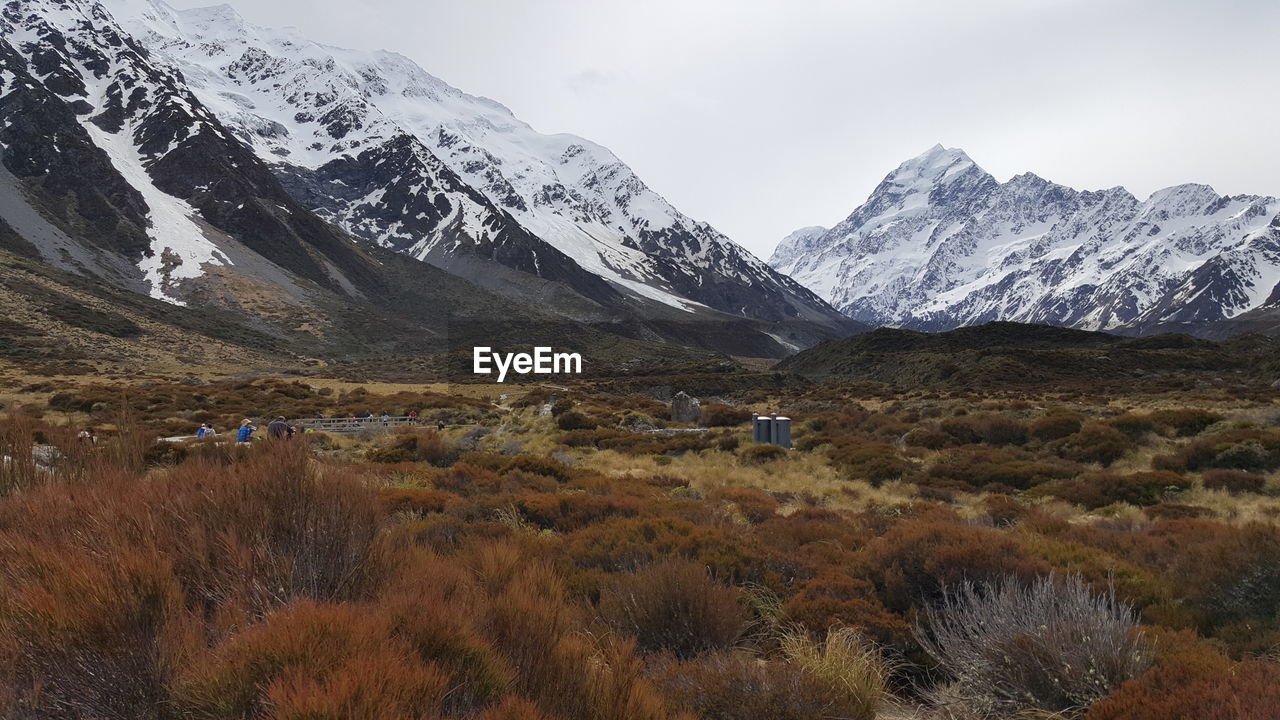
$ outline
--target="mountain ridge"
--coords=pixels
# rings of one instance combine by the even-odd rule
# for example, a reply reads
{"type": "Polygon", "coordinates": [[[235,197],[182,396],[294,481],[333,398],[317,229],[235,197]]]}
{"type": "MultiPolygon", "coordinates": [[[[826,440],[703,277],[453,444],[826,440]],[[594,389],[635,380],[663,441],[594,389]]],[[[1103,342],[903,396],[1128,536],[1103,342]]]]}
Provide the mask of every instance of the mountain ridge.
{"type": "Polygon", "coordinates": [[[865,202],[839,224],[820,234],[791,235],[775,249],[770,263],[802,282],[848,315],[868,324],[937,331],[999,319],[1134,333],[1171,329],[1213,335],[1214,325],[1274,303],[1280,282],[1280,198],[1248,195],[1220,196],[1208,185],[1189,183],[1159,189],[1142,201],[1120,186],[1098,191],[1077,191],[1026,171],[1001,184],[961,150],[936,145],[888,174],[865,202]]]}
{"type": "Polygon", "coordinates": [[[555,255],[557,267],[579,266],[642,302],[659,302],[691,313],[701,306],[735,315],[778,322],[793,318],[836,324],[838,314],[797,283],[781,275],[705,223],[684,216],[650,188],[607,148],[571,134],[539,134],[496,101],[467,94],[430,74],[402,55],[387,51],[356,51],[310,42],[294,30],[277,30],[248,23],[228,6],[179,10],[151,0],[106,0],[123,24],[157,57],[181,71],[207,106],[278,172],[295,177],[290,183],[317,213],[355,235],[443,266],[449,257],[495,242],[498,225],[523,229],[527,237],[490,256],[519,271],[546,277],[546,255],[555,255]],[[369,171],[357,179],[364,192],[333,188],[333,175],[354,178],[352,161],[369,152],[380,157],[382,175],[375,180],[369,171]],[[383,186],[401,187],[397,200],[416,195],[420,202],[397,213],[385,212],[383,186]],[[542,242],[551,248],[517,251],[511,248],[542,242]],[[399,146],[398,159],[387,161],[387,148],[399,146]]]}
{"type": "MultiPolygon", "coordinates": [[[[341,152],[317,167],[284,172],[244,141],[245,125],[226,125],[191,89],[187,77],[120,28],[104,4],[90,0],[9,1],[0,5],[0,151],[0,248],[88,278],[198,312],[230,312],[301,352],[338,355],[426,347],[418,338],[442,337],[451,323],[465,325],[473,336],[486,318],[507,329],[514,317],[566,329],[563,339],[618,337],[603,344],[659,354],[673,343],[696,349],[775,357],[858,327],[815,298],[806,312],[780,313],[776,320],[737,316],[686,300],[688,308],[646,299],[593,272],[531,233],[422,146],[401,133],[356,152],[341,152]],[[344,198],[335,188],[359,198],[378,193],[360,217],[377,234],[387,225],[476,223],[465,253],[442,252],[432,263],[394,243],[372,242],[339,223],[344,198]],[[378,175],[379,166],[415,161],[424,169],[412,177],[378,175]],[[447,205],[415,182],[429,180],[451,193],[447,205]],[[325,184],[320,200],[307,200],[317,184],[325,184]]],[[[709,291],[726,282],[733,292],[754,293],[750,286],[711,271],[703,279],[709,291]]],[[[652,266],[678,270],[678,260],[657,257],[652,266]]]]}

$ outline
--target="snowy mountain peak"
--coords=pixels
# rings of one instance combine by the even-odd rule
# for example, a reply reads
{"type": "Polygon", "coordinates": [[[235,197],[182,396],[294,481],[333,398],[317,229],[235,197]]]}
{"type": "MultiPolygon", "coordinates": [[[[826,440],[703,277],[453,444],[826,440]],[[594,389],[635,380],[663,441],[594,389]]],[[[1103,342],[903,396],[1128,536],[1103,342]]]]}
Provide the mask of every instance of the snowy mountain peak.
{"type": "Polygon", "coordinates": [[[1183,184],[1159,190],[1141,203],[1124,188],[1081,192],[1026,172],[999,184],[961,151],[937,146],[897,167],[845,221],[818,236],[802,231],[781,241],[770,263],[815,291],[850,316],[868,324],[935,330],[996,320],[1038,322],[1094,329],[1182,328],[1233,317],[1255,308],[1280,291],[1280,199],[1254,196],[1222,197],[1206,184],[1183,184]]]}
{"type": "Polygon", "coordinates": [[[816,241],[828,232],[828,228],[820,226],[808,226],[797,230],[785,237],[776,247],[769,261],[772,266],[780,267],[792,264],[796,260],[812,250],[816,241]]]}
{"type": "MultiPolygon", "coordinates": [[[[177,11],[159,0],[101,0],[158,63],[178,69],[202,104],[282,177],[287,188],[323,218],[362,239],[459,272],[458,255],[478,255],[547,280],[586,272],[641,303],[655,302],[692,313],[711,309],[760,319],[819,318],[825,323],[845,321],[811,292],[777,272],[707,224],[688,218],[650,188],[610,150],[574,135],[538,133],[499,102],[465,93],[432,75],[405,56],[394,52],[340,49],[310,41],[295,30],[257,27],[227,5],[177,11]]],[[[489,279],[470,265],[473,281],[489,279]]]]}
{"type": "Polygon", "coordinates": [[[1187,183],[1173,186],[1155,191],[1143,204],[1148,213],[1160,213],[1166,216],[1180,216],[1194,213],[1218,201],[1220,197],[1213,188],[1206,184],[1187,183]]]}
{"type": "Polygon", "coordinates": [[[967,154],[963,150],[956,148],[945,148],[940,144],[936,144],[925,152],[903,163],[885,178],[885,182],[903,186],[934,185],[947,182],[961,175],[968,170],[976,168],[981,171],[967,154]]]}

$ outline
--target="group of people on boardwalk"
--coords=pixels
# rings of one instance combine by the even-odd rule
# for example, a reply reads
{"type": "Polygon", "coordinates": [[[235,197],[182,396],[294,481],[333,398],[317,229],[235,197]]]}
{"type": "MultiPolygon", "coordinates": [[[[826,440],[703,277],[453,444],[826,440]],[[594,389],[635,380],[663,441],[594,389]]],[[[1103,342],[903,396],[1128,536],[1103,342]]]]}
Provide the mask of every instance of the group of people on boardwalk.
{"type": "MultiPolygon", "coordinates": [[[[267,424],[267,436],[273,440],[283,440],[292,439],[298,431],[294,426],[288,424],[283,416],[278,416],[267,424]]],[[[247,444],[253,442],[254,434],[258,428],[248,419],[243,419],[237,431],[236,438],[237,443],[247,444]]]]}

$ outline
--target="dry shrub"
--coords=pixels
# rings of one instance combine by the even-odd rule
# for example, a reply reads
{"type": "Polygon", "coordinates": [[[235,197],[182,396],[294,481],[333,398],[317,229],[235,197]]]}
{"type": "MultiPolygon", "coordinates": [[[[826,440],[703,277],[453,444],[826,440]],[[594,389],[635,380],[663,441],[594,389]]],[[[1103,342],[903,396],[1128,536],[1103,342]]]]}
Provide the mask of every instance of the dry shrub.
{"type": "Polygon", "coordinates": [[[154,552],[75,549],[22,539],[7,533],[0,538],[0,636],[0,685],[9,685],[13,701],[28,708],[31,719],[165,717],[174,658],[183,656],[200,642],[192,633],[193,623],[185,611],[182,590],[166,560],[154,552]]]}
{"type": "Polygon", "coordinates": [[[549,477],[563,484],[575,478],[574,469],[553,458],[543,456],[523,454],[504,459],[498,468],[493,468],[505,473],[516,471],[549,477]]]}
{"type": "Polygon", "coordinates": [[[669,651],[678,657],[686,658],[708,651],[728,648],[742,638],[752,621],[740,590],[721,584],[710,577],[705,567],[689,561],[665,561],[638,571],[617,576],[604,586],[598,607],[601,618],[616,630],[636,638],[639,648],[647,652],[669,651]]]}
{"type": "Polygon", "coordinates": [[[1118,460],[1135,447],[1131,438],[1122,432],[1110,426],[1098,423],[1089,423],[1082,426],[1078,432],[1050,444],[1060,456],[1077,462],[1098,463],[1105,467],[1118,460]]]}
{"type": "Polygon", "coordinates": [[[787,515],[781,515],[769,518],[756,529],[755,536],[768,545],[784,552],[790,553],[806,546],[819,543],[839,549],[853,550],[863,545],[871,536],[859,525],[837,512],[815,507],[803,507],[787,515]]]}
{"type": "Polygon", "coordinates": [[[966,582],[947,592],[939,605],[926,610],[927,629],[917,630],[920,642],[952,681],[937,691],[946,702],[958,702],[979,714],[1006,716],[1029,710],[1056,713],[1077,712],[1107,695],[1112,688],[1142,672],[1149,661],[1149,651],[1138,630],[1133,609],[1110,593],[1095,596],[1077,575],[1062,579],[1046,576],[1026,585],[1010,578],[981,586],[966,582]]]}
{"type": "Polygon", "coordinates": [[[1262,659],[1236,664],[1188,632],[1159,638],[1157,660],[1144,674],[1121,685],[1113,693],[1090,708],[1084,720],[1164,720],[1185,718],[1199,720],[1266,720],[1275,717],[1275,708],[1280,707],[1280,664],[1262,659]]]}
{"type": "Polygon", "coordinates": [[[686,710],[708,720],[813,720],[817,718],[852,718],[868,720],[857,705],[847,705],[846,691],[806,672],[798,666],[787,662],[766,661],[741,651],[711,654],[683,662],[672,660],[659,663],[655,671],[657,682],[669,697],[686,710]]]}
{"type": "Polygon", "coordinates": [[[1024,517],[1034,512],[1032,509],[1010,496],[1002,494],[995,494],[984,497],[981,502],[982,510],[995,527],[1007,527],[1015,524],[1024,517]]]}
{"type": "Polygon", "coordinates": [[[254,451],[247,460],[228,466],[189,463],[145,479],[105,472],[74,495],[55,491],[27,493],[0,507],[0,523],[34,541],[75,551],[126,553],[134,549],[155,549],[162,553],[182,587],[187,603],[220,628],[248,621],[298,597],[339,600],[369,597],[384,576],[387,548],[376,540],[381,516],[374,493],[356,476],[315,465],[301,444],[275,443],[254,451]]]}
{"type": "Polygon", "coordinates": [[[735,447],[736,438],[722,433],[680,433],[669,435],[635,432],[620,429],[598,428],[593,430],[575,430],[563,433],[560,437],[560,442],[571,447],[593,447],[612,450],[633,455],[676,454],[713,448],[731,450],[735,447]]]}
{"type": "Polygon", "coordinates": [[[231,719],[264,715],[281,718],[350,717],[378,719],[437,717],[448,688],[449,676],[433,664],[420,661],[407,644],[393,636],[386,618],[364,606],[321,604],[304,599],[268,616],[263,623],[248,628],[221,645],[215,652],[184,669],[174,685],[177,704],[193,717],[231,719]]]}
{"type": "Polygon", "coordinates": [[[951,436],[960,444],[986,443],[992,445],[1022,445],[1027,441],[1028,429],[1026,424],[1016,419],[997,414],[983,414],[979,415],[952,417],[944,420],[940,423],[941,430],[951,436]]]}
{"type": "Polygon", "coordinates": [[[1153,461],[1153,466],[1173,471],[1219,469],[1259,472],[1268,472],[1280,469],[1280,430],[1260,429],[1241,429],[1227,431],[1195,439],[1171,455],[1158,456],[1153,461]]]}
{"type": "Polygon", "coordinates": [[[526,520],[542,528],[553,529],[559,532],[571,532],[610,518],[637,516],[641,505],[636,499],[606,495],[536,493],[522,495],[515,502],[515,506],[526,520]]]}
{"type": "Polygon", "coordinates": [[[1249,493],[1258,493],[1264,490],[1266,482],[1266,477],[1258,474],[1232,470],[1211,470],[1205,472],[1203,476],[1203,486],[1209,489],[1224,490],[1232,494],[1249,493]]]}
{"type": "Polygon", "coordinates": [[[922,426],[911,430],[903,436],[903,443],[909,447],[919,447],[931,450],[938,450],[953,444],[954,440],[953,436],[939,429],[922,426]]]}
{"type": "Polygon", "coordinates": [[[1177,503],[1162,502],[1157,504],[1149,506],[1143,508],[1143,513],[1148,517],[1155,520],[1193,519],[1212,515],[1213,511],[1206,507],[1177,503]]]}
{"type": "Polygon", "coordinates": [[[501,487],[502,478],[492,470],[462,462],[460,462],[439,473],[433,479],[433,484],[437,489],[465,497],[469,497],[480,493],[496,491],[501,487]]]}
{"type": "Polygon", "coordinates": [[[896,612],[906,612],[923,604],[929,604],[942,600],[944,587],[958,586],[967,581],[992,582],[1006,576],[1027,579],[1046,573],[1049,569],[1043,562],[1030,557],[1013,537],[994,529],[921,519],[900,522],[881,537],[870,543],[858,554],[854,573],[872,581],[886,607],[896,612]]]}
{"type": "Polygon", "coordinates": [[[556,424],[559,429],[565,431],[574,431],[589,430],[597,428],[600,423],[584,414],[576,411],[569,411],[560,414],[556,418],[556,424]]]}
{"type": "Polygon", "coordinates": [[[1148,417],[1152,424],[1170,434],[1182,437],[1187,437],[1198,435],[1215,423],[1223,419],[1221,415],[1205,410],[1197,408],[1178,408],[1158,410],[1149,413],[1148,417]]]}
{"type": "Polygon", "coordinates": [[[461,564],[419,555],[404,569],[404,573],[379,604],[387,615],[393,635],[407,644],[418,658],[434,664],[449,675],[449,692],[445,700],[445,710],[450,716],[467,714],[497,699],[514,680],[514,671],[486,640],[478,623],[477,604],[483,600],[474,593],[474,578],[461,564]]]}
{"type": "Polygon", "coordinates": [[[491,706],[477,716],[475,720],[549,720],[539,710],[536,705],[529,701],[515,696],[508,696],[501,701],[491,706]]]}
{"type": "Polygon", "coordinates": [[[937,487],[954,487],[966,490],[989,489],[999,491],[1024,490],[1054,479],[1070,477],[1078,471],[1078,466],[1054,458],[1040,459],[1021,449],[1009,448],[964,447],[946,451],[928,471],[922,483],[937,487]]]}
{"type": "Polygon", "coordinates": [[[1190,605],[1201,612],[1205,631],[1235,623],[1251,626],[1253,635],[1261,635],[1266,630],[1275,630],[1276,619],[1280,617],[1280,567],[1274,560],[1280,556],[1280,529],[1259,522],[1238,527],[1200,520],[1178,520],[1161,523],[1150,530],[1154,536],[1168,539],[1174,555],[1169,573],[1179,580],[1180,586],[1190,605]]]}
{"type": "Polygon", "coordinates": [[[660,560],[682,558],[709,568],[718,577],[736,583],[760,581],[765,555],[743,533],[697,524],[680,518],[666,517],[612,518],[567,535],[563,556],[578,569],[594,568],[610,572],[633,571],[660,560]]]}
{"type": "Polygon", "coordinates": [[[1151,419],[1150,415],[1141,413],[1127,412],[1106,421],[1108,425],[1122,432],[1134,440],[1138,440],[1155,430],[1155,424],[1151,419]]]}
{"type": "Polygon", "coordinates": [[[778,460],[786,456],[788,451],[784,448],[778,445],[770,444],[753,444],[740,449],[738,452],[739,457],[747,461],[757,463],[763,463],[778,460]]]}
{"type": "Polygon", "coordinates": [[[32,420],[26,415],[11,411],[6,417],[0,419],[0,499],[15,492],[34,487],[48,478],[48,473],[35,463],[33,453],[35,426],[32,420]]]}
{"type": "Polygon", "coordinates": [[[865,579],[852,577],[842,572],[827,569],[816,577],[801,582],[796,592],[783,603],[783,615],[790,621],[797,623],[812,632],[825,633],[831,628],[850,627],[860,631],[882,645],[898,648],[908,646],[912,642],[910,625],[899,616],[888,611],[877,596],[875,586],[865,579]]]}
{"type": "Polygon", "coordinates": [[[303,444],[274,442],[248,461],[219,471],[202,465],[184,465],[165,476],[157,513],[163,516],[175,545],[175,569],[188,591],[203,607],[241,607],[256,616],[296,598],[336,601],[369,597],[387,571],[386,550],[376,539],[381,515],[374,492],[357,477],[331,469],[322,469],[310,460],[303,444]]]}
{"type": "Polygon", "coordinates": [[[720,487],[712,491],[707,495],[707,499],[714,502],[722,502],[730,504],[749,522],[753,524],[760,524],[773,517],[778,506],[777,500],[770,494],[760,490],[748,488],[720,487]]]}
{"type": "Polygon", "coordinates": [[[1087,473],[1069,479],[1057,480],[1037,488],[1038,493],[1048,494],[1066,501],[1094,509],[1117,503],[1126,503],[1138,506],[1154,505],[1163,501],[1166,497],[1189,489],[1192,485],[1190,480],[1174,473],[1165,471],[1149,471],[1123,475],[1107,472],[1087,473]]]}
{"type": "Polygon", "coordinates": [[[673,715],[646,675],[634,651],[634,645],[615,636],[596,636],[576,631],[582,620],[565,601],[559,581],[545,564],[525,562],[510,572],[509,579],[490,585],[489,596],[482,616],[486,635],[517,674],[513,689],[534,702],[546,716],[587,720],[665,720],[673,715]]]}
{"type": "Polygon", "coordinates": [[[889,670],[876,648],[857,632],[847,628],[836,628],[828,631],[823,641],[815,641],[809,634],[793,631],[783,636],[780,642],[782,652],[788,662],[822,683],[839,696],[839,717],[855,720],[874,720],[880,706],[887,695],[886,682],[889,670]]]}
{"type": "Polygon", "coordinates": [[[425,462],[437,467],[449,467],[458,460],[459,452],[453,445],[434,430],[413,428],[400,428],[387,445],[369,450],[365,457],[372,462],[386,463],[425,462]]]}
{"type": "MultiPolygon", "coordinates": [[[[1093,588],[1105,590],[1114,589],[1118,597],[1143,611],[1145,617],[1154,607],[1157,615],[1175,604],[1174,585],[1166,575],[1125,560],[1105,551],[1076,542],[1036,534],[1028,533],[1022,542],[1028,551],[1047,562],[1056,570],[1079,576],[1093,588]]],[[[1166,615],[1165,622],[1170,622],[1166,615]]],[[[1182,626],[1188,625],[1184,620],[1182,626]]]]}
{"type": "Polygon", "coordinates": [[[832,449],[831,456],[832,460],[849,471],[856,477],[863,478],[874,484],[900,479],[914,468],[892,445],[880,442],[858,442],[854,441],[841,444],[832,449]]]}
{"type": "Polygon", "coordinates": [[[450,493],[431,488],[386,487],[378,490],[378,499],[383,511],[389,514],[402,513],[421,517],[428,514],[443,512],[450,503],[458,501],[458,497],[450,493]]]}
{"type": "Polygon", "coordinates": [[[1082,415],[1074,413],[1059,412],[1046,415],[1032,422],[1029,428],[1029,435],[1034,439],[1041,442],[1048,442],[1064,438],[1079,432],[1085,419],[1082,415]]]}
{"type": "Polygon", "coordinates": [[[710,403],[702,407],[702,424],[708,427],[728,427],[741,425],[751,420],[752,414],[749,409],[730,406],[719,403],[710,403]]]}

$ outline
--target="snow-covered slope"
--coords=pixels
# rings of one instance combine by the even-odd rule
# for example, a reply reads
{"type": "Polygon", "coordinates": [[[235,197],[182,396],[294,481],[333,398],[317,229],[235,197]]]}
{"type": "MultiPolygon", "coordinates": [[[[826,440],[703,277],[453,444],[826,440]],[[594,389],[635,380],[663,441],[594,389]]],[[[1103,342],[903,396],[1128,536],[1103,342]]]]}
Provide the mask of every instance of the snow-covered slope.
{"type": "MultiPolygon", "coordinates": [[[[30,202],[68,238],[75,238],[81,250],[69,269],[106,277],[122,288],[139,289],[170,303],[184,303],[199,285],[212,292],[210,278],[253,277],[276,286],[282,296],[296,296],[294,282],[302,279],[328,291],[353,297],[382,288],[381,268],[345,235],[315,216],[286,192],[274,174],[207,110],[176,73],[158,64],[113,19],[103,6],[91,0],[10,0],[0,8],[0,139],[4,167],[23,196],[13,202],[30,202]]],[[[36,248],[49,262],[67,264],[66,244],[36,248]]]]}
{"type": "MultiPolygon", "coordinates": [[[[684,309],[703,305],[733,314],[770,319],[831,317],[831,310],[808,291],[773,270],[708,225],[688,219],[647,186],[608,149],[576,136],[539,134],[497,102],[463,93],[396,53],[353,51],[317,44],[288,29],[268,29],[249,24],[227,5],[178,11],[156,0],[106,0],[106,5],[159,60],[179,68],[203,103],[285,176],[297,196],[327,218],[360,237],[430,260],[461,251],[471,241],[487,242],[511,222],[557,249],[585,270],[635,294],[684,309]]],[[[539,262],[520,269],[539,274],[539,262]]]]}
{"type": "Polygon", "coordinates": [[[1081,192],[1026,173],[1000,184],[960,150],[936,146],[890,173],[865,203],[835,227],[822,233],[807,227],[784,240],[775,251],[770,264],[818,293],[847,315],[869,324],[938,330],[1002,319],[1096,329],[1191,329],[1245,313],[1280,298],[1280,199],[1260,196],[1220,196],[1206,185],[1180,185],[1160,190],[1142,202],[1122,188],[1081,192]]]}

